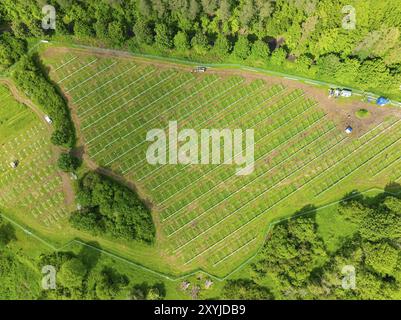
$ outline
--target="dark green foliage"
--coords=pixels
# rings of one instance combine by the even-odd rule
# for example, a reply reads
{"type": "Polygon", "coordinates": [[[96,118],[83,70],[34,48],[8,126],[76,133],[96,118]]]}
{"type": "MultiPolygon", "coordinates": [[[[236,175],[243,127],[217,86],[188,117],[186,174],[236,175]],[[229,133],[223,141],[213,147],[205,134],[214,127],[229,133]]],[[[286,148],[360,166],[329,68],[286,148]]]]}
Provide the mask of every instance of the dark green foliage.
{"type": "Polygon", "coordinates": [[[23,56],[12,74],[15,82],[22,92],[26,94],[48,114],[53,121],[54,131],[51,139],[54,144],[72,147],[75,143],[75,129],[71,119],[68,107],[65,101],[54,86],[47,80],[34,57],[30,56],[23,56]]]}
{"type": "Polygon", "coordinates": [[[166,294],[166,292],[165,287],[163,283],[158,283],[154,285],[149,285],[148,283],[144,282],[144,283],[136,285],[132,288],[130,294],[129,298],[132,300],[163,300],[166,294]]]}
{"type": "Polygon", "coordinates": [[[258,260],[253,266],[256,277],[261,279],[268,274],[272,274],[280,283],[281,290],[285,291],[292,288],[300,288],[306,285],[310,281],[314,271],[321,267],[329,260],[322,240],[317,234],[317,227],[314,215],[305,215],[280,224],[275,227],[271,237],[263,249],[261,255],[266,258],[258,260]]]}
{"type": "Polygon", "coordinates": [[[231,44],[225,35],[221,34],[219,34],[213,46],[212,51],[220,57],[224,57],[228,55],[231,51],[232,50],[232,46],[231,44]]]}
{"type": "MultiPolygon", "coordinates": [[[[278,68],[300,75],[374,91],[400,98],[399,86],[401,82],[401,30],[401,11],[397,2],[393,0],[384,2],[377,8],[377,0],[353,2],[357,15],[357,29],[344,30],[342,24],[344,16],[341,11],[344,4],[335,0],[313,1],[297,1],[279,0],[273,1],[245,0],[241,1],[217,0],[164,1],[160,0],[118,1],[92,0],[82,1],[70,0],[55,2],[58,16],[56,35],[70,34],[85,42],[90,37],[95,37],[109,46],[127,48],[136,51],[155,53],[174,54],[170,49],[176,48],[182,56],[203,56],[208,61],[240,62],[246,60],[246,64],[278,68]],[[179,32],[185,32],[193,47],[188,50],[184,35],[179,32]],[[272,55],[264,44],[268,43],[273,48],[272,55]],[[234,46],[234,55],[228,55],[231,49],[231,41],[234,46]],[[207,50],[213,41],[213,50],[207,50]]],[[[6,22],[16,38],[41,37],[45,32],[40,28],[41,12],[35,0],[3,0],[0,5],[6,22]]],[[[8,66],[14,59],[3,58],[8,66]]],[[[9,50],[5,49],[3,56],[10,57],[9,50]]]]}
{"type": "Polygon", "coordinates": [[[24,39],[19,39],[12,35],[8,31],[0,35],[0,68],[2,69],[7,68],[19,60],[21,56],[25,54],[26,50],[26,43],[24,39]]]}
{"type": "Polygon", "coordinates": [[[245,36],[240,36],[234,46],[233,53],[232,53],[234,57],[240,60],[244,60],[249,56],[250,52],[250,43],[247,37],[245,36]]]}
{"type": "Polygon", "coordinates": [[[268,288],[259,285],[253,281],[248,279],[240,279],[236,280],[228,280],[224,286],[222,292],[222,298],[232,300],[272,300],[273,296],[268,288]]]}
{"type": "MultiPolygon", "coordinates": [[[[283,299],[397,299],[401,284],[401,251],[399,245],[401,238],[401,225],[399,217],[401,206],[401,199],[384,194],[374,199],[366,199],[361,196],[342,201],[337,213],[345,218],[348,222],[358,226],[356,233],[343,241],[343,245],[332,256],[327,253],[324,244],[318,235],[318,230],[313,215],[304,215],[279,224],[275,226],[271,235],[253,266],[253,278],[256,283],[262,282],[266,277],[270,277],[276,286],[275,297],[283,299]],[[356,272],[356,287],[352,289],[344,289],[341,284],[344,277],[343,271],[345,266],[353,266],[356,272]]],[[[301,212],[308,212],[311,210],[302,210],[301,212]]]]}
{"type": "Polygon", "coordinates": [[[69,153],[61,153],[57,162],[59,169],[65,172],[74,172],[80,165],[80,160],[71,154],[69,153]]]}
{"type": "Polygon", "coordinates": [[[152,30],[148,24],[148,23],[142,20],[138,20],[135,24],[133,28],[133,30],[135,37],[136,41],[140,44],[144,44],[149,45],[153,43],[153,34],[152,30]]]}
{"type": "Polygon", "coordinates": [[[109,267],[105,267],[100,273],[97,278],[96,285],[96,295],[101,299],[106,300],[115,299],[118,295],[129,283],[128,277],[124,275],[119,273],[114,269],[109,267]]]}
{"type": "Polygon", "coordinates": [[[12,224],[7,222],[0,217],[0,249],[5,246],[9,244],[11,241],[16,240],[15,230],[12,224]]]}
{"type": "Polygon", "coordinates": [[[209,48],[208,39],[206,35],[200,32],[197,32],[193,38],[191,40],[191,45],[195,52],[199,54],[204,54],[209,48]]]}
{"type": "Polygon", "coordinates": [[[89,172],[78,182],[77,195],[77,201],[82,207],[82,209],[72,214],[70,220],[72,226],[78,229],[84,230],[96,235],[101,234],[106,234],[113,237],[130,240],[137,240],[149,243],[153,242],[155,233],[155,229],[150,212],[144,205],[135,193],[126,187],[119,184],[101,175],[94,172],[89,172]]]}
{"type": "Polygon", "coordinates": [[[155,30],[155,45],[160,49],[169,49],[172,47],[173,43],[172,38],[172,34],[170,30],[166,25],[166,24],[161,23],[156,25],[155,30]]]}
{"type": "Polygon", "coordinates": [[[174,37],[174,46],[177,50],[182,51],[188,50],[190,46],[189,43],[188,37],[186,33],[182,31],[179,31],[174,37]]]}

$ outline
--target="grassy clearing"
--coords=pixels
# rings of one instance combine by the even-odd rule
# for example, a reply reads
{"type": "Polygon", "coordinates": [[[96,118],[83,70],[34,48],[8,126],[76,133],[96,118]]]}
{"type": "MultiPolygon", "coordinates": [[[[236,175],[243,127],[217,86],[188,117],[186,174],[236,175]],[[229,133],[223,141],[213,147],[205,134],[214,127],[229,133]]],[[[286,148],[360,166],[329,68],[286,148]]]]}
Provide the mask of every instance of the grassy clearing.
{"type": "Polygon", "coordinates": [[[314,100],[308,98],[302,90],[290,90],[281,84],[268,84],[261,80],[249,80],[243,77],[215,73],[193,74],[187,69],[158,63],[152,64],[136,59],[122,59],[98,56],[71,50],[66,53],[55,51],[51,55],[45,54],[45,63],[50,66],[50,76],[69,97],[80,122],[79,127],[92,160],[136,183],[142,195],[151,200],[160,232],[156,246],[165,260],[174,265],[173,269],[184,271],[200,267],[219,275],[224,275],[253,255],[263,241],[267,223],[274,221],[310,203],[318,205],[338,199],[346,192],[357,188],[363,190],[376,186],[382,187],[390,181],[400,179],[394,174],[401,165],[398,160],[400,156],[401,122],[392,117],[358,136],[347,136],[325,113],[314,100]],[[180,128],[238,128],[255,130],[255,171],[249,176],[235,177],[235,167],[224,165],[204,165],[200,166],[178,165],[153,166],[147,163],[145,156],[148,144],[145,140],[147,131],[154,128],[167,129],[169,120],[177,120],[180,128]]]}
{"type": "Polygon", "coordinates": [[[360,119],[362,119],[370,117],[370,114],[368,110],[366,109],[361,109],[356,112],[356,116],[360,119]]]}
{"type": "Polygon", "coordinates": [[[320,210],[316,216],[316,220],[319,227],[318,228],[319,235],[321,236],[327,248],[328,252],[333,253],[340,249],[343,244],[353,236],[357,229],[357,226],[348,221],[342,216],[337,212],[338,205],[334,205],[327,208],[320,210]]]}

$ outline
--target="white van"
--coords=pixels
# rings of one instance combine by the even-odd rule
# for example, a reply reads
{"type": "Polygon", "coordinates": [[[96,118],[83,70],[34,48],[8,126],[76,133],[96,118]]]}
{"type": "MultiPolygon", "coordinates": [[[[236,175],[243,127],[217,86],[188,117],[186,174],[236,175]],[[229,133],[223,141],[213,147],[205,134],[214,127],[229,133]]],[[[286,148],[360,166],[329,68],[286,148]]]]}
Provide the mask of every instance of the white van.
{"type": "Polygon", "coordinates": [[[51,118],[47,115],[44,117],[47,123],[52,124],[53,122],[51,118]]]}

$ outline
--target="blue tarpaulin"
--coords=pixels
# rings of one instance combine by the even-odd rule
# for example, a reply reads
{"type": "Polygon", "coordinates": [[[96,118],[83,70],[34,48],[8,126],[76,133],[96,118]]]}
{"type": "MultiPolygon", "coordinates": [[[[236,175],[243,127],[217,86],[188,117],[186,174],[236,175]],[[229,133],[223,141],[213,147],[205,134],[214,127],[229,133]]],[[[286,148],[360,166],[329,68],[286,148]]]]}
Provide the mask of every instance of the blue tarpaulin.
{"type": "Polygon", "coordinates": [[[382,106],[383,106],[389,103],[390,102],[389,99],[388,99],[384,97],[379,97],[377,100],[377,105],[382,106]]]}

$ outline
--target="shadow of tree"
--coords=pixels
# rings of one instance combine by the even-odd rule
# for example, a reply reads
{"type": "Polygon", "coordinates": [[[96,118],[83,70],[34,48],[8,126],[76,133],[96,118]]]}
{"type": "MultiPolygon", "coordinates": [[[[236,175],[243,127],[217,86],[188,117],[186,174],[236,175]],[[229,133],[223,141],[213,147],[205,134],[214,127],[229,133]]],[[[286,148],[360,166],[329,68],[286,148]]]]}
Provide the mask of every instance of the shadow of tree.
{"type": "MultiPolygon", "coordinates": [[[[83,244],[82,243],[82,247],[77,256],[85,265],[87,267],[88,271],[91,271],[97,264],[99,260],[101,255],[101,251],[100,250],[102,249],[98,242],[94,241],[83,244]]],[[[84,241],[80,240],[78,240],[82,242],[84,241]]]]}
{"type": "Polygon", "coordinates": [[[401,198],[401,185],[399,183],[395,182],[391,182],[385,186],[384,191],[388,193],[390,193],[394,195],[398,198],[401,198]]]}
{"type": "Polygon", "coordinates": [[[307,204],[293,214],[290,218],[291,219],[300,217],[305,216],[307,216],[314,219],[316,218],[317,207],[315,205],[311,204],[307,204]]]}
{"type": "Polygon", "coordinates": [[[4,246],[8,244],[12,241],[13,241],[17,240],[16,233],[16,231],[14,227],[11,223],[6,223],[0,219],[0,245],[4,245],[4,246]]]}

